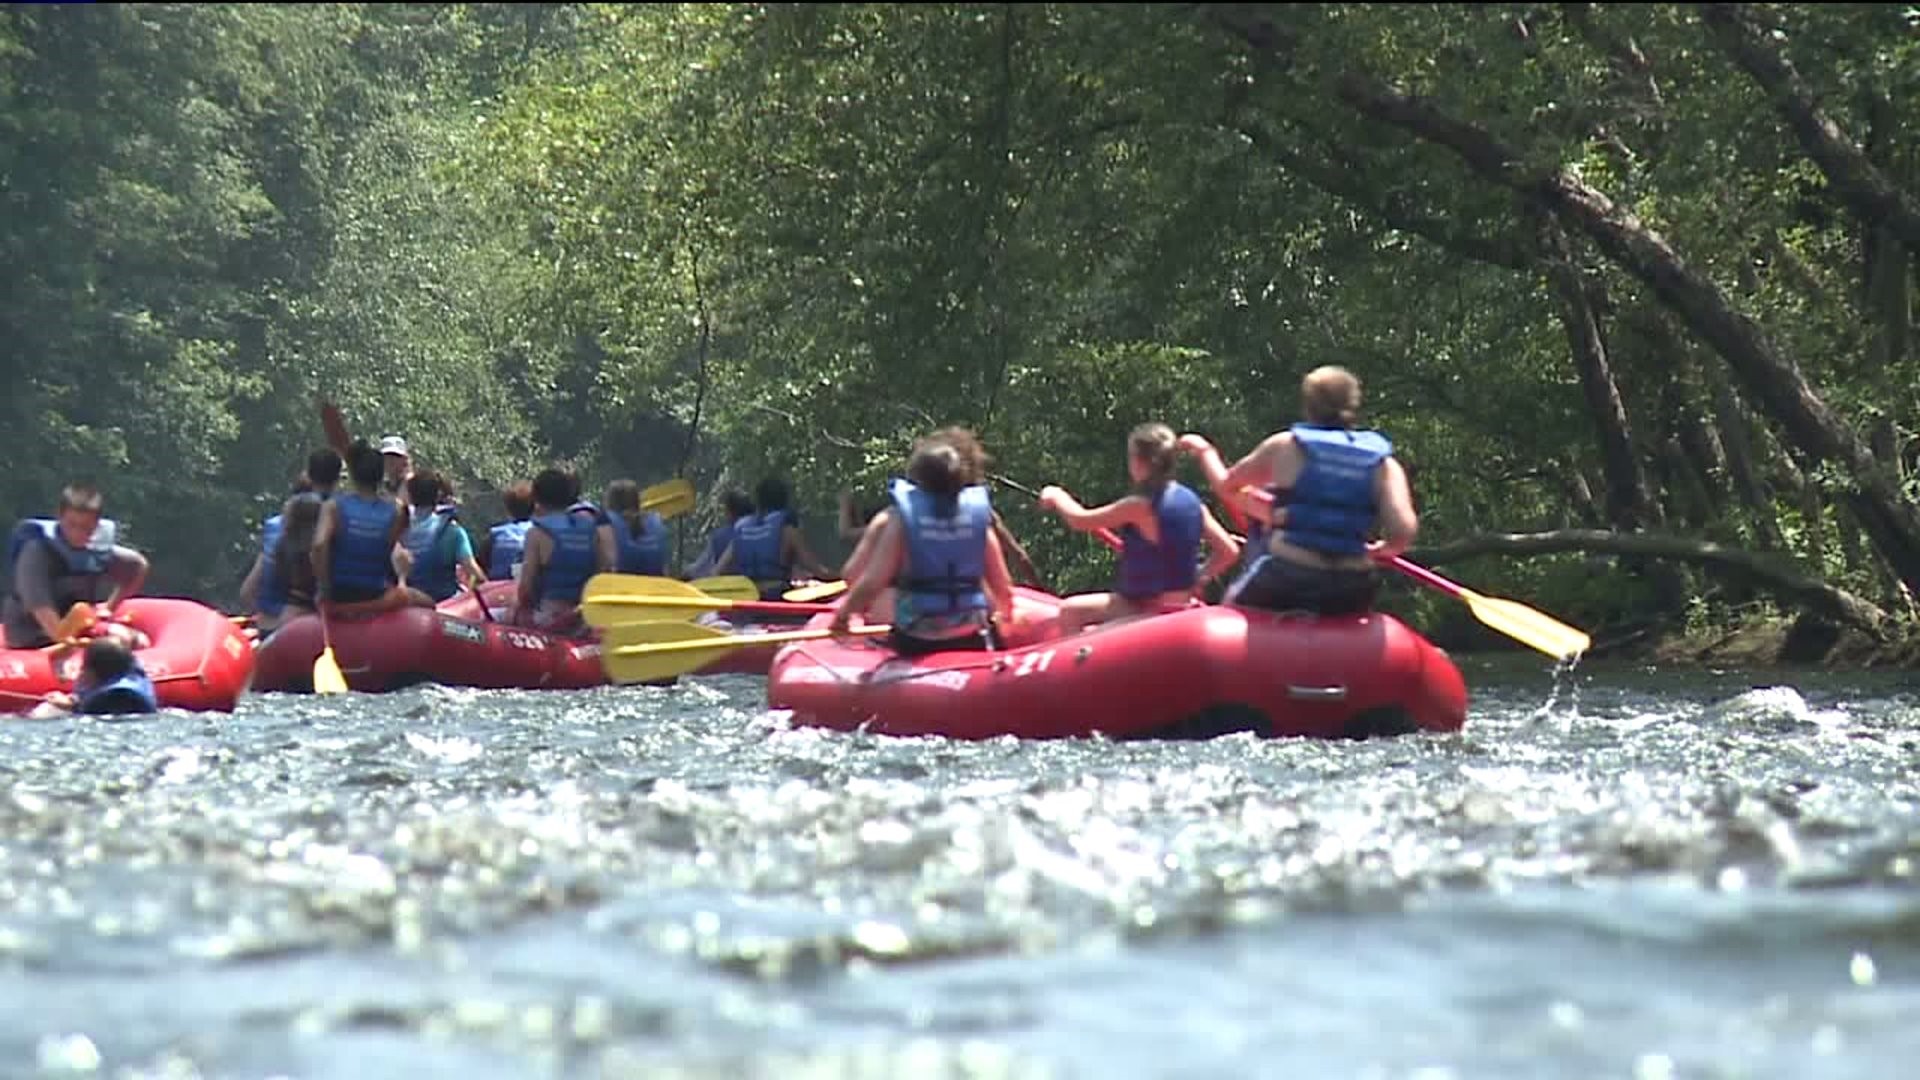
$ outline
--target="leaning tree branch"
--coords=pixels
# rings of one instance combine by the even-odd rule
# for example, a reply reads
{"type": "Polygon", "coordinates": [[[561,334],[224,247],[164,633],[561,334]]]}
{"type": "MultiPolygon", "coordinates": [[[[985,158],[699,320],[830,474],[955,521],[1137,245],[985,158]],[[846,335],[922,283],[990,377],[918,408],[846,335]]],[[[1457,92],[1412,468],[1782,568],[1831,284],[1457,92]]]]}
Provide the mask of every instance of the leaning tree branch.
{"type": "Polygon", "coordinates": [[[1866,600],[1770,557],[1712,542],[1644,532],[1628,534],[1602,530],[1573,529],[1527,534],[1485,534],[1408,552],[1409,558],[1424,565],[1456,562],[1486,555],[1535,555],[1577,552],[1652,557],[1691,563],[1719,573],[1760,584],[1783,599],[1841,623],[1854,626],[1877,638],[1883,635],[1890,618],[1884,610],[1866,600]]]}
{"type": "Polygon", "coordinates": [[[1512,270],[1527,270],[1534,261],[1519,242],[1503,234],[1484,236],[1467,229],[1456,228],[1443,218],[1414,209],[1391,193],[1377,194],[1367,191],[1349,162],[1345,166],[1318,161],[1294,151],[1251,124],[1236,128],[1251,144],[1282,167],[1314,187],[1378,219],[1390,229],[1419,237],[1447,251],[1480,262],[1512,270]]]}
{"type": "Polygon", "coordinates": [[[1824,173],[1836,194],[1868,224],[1891,229],[1909,250],[1920,251],[1920,207],[1885,176],[1818,103],[1814,93],[1781,50],[1767,41],[1741,4],[1701,4],[1700,16],[1720,48],[1768,94],[1807,154],[1824,173]]]}

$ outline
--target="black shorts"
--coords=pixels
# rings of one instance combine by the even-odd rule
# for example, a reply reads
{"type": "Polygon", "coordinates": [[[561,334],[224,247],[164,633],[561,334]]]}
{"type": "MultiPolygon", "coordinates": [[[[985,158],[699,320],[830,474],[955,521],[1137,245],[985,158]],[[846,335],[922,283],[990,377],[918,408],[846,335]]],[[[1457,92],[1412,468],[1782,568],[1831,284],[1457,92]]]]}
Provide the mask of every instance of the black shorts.
{"type": "Polygon", "coordinates": [[[1324,569],[1307,566],[1269,554],[1260,557],[1226,592],[1224,602],[1237,606],[1275,611],[1309,611],[1327,615],[1357,614],[1372,610],[1379,583],[1379,574],[1373,569],[1324,569]]]}
{"type": "Polygon", "coordinates": [[[919,656],[948,651],[993,651],[1000,648],[999,638],[991,621],[983,621],[981,626],[971,632],[959,633],[941,637],[925,637],[915,636],[909,632],[910,628],[893,630],[888,636],[888,643],[893,650],[903,656],[919,656]]]}

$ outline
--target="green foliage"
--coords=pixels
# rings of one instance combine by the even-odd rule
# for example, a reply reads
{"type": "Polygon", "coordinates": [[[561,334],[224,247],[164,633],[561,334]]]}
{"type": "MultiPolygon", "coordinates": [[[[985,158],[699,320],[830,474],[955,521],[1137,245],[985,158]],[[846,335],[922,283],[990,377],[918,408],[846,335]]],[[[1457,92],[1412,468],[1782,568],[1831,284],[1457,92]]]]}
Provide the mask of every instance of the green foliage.
{"type": "MultiPolygon", "coordinates": [[[[0,10],[0,251],[15,275],[0,303],[12,463],[0,491],[18,514],[43,509],[68,475],[94,474],[156,560],[158,588],[230,598],[259,522],[319,435],[314,398],[337,400],[357,434],[406,433],[420,462],[452,472],[474,498],[553,459],[580,464],[590,483],[688,474],[705,492],[788,474],[811,521],[824,522],[841,487],[872,503],[916,435],[952,422],[978,429],[1006,475],[1101,502],[1123,492],[1125,433],[1146,419],[1205,433],[1233,457],[1295,417],[1298,377],[1322,362],[1351,366],[1414,476],[1426,539],[1579,524],[1576,475],[1602,500],[1599,439],[1534,242],[1538,223],[1448,153],[1342,106],[1337,80],[1363,70],[1491,132],[1540,169],[1566,167],[1633,210],[1761,324],[1840,414],[1914,438],[1920,404],[1895,365],[1870,359],[1880,319],[1862,284],[1864,234],[1757,88],[1716,49],[1691,8],[1674,5],[155,5],[0,10]],[[1240,32],[1254,18],[1272,23],[1274,53],[1240,32]]],[[[1757,8],[1836,119],[1912,191],[1920,50],[1896,5],[1757,8]]],[[[1581,248],[1637,448],[1652,476],[1678,419],[1715,417],[1700,350],[1638,283],[1581,248]]],[[[1596,625],[1663,603],[1637,580],[1572,559],[1476,561],[1475,584],[1596,625]]],[[[1059,587],[1098,588],[1111,570],[1107,553],[1004,488],[997,501],[1059,587]]],[[[1851,522],[1829,505],[1815,530],[1779,483],[1772,508],[1792,554],[1874,595],[1885,576],[1834,539],[1851,522]]],[[[1716,519],[1678,523],[1715,537],[1757,537],[1758,509],[1729,498],[1716,519]]],[[[1779,473],[1783,442],[1762,425],[1752,431],[1761,472],[1779,473]]],[[[1812,482],[1836,496],[1853,478],[1816,472],[1812,482]]],[[[1422,618],[1454,610],[1419,598],[1422,618]]]]}

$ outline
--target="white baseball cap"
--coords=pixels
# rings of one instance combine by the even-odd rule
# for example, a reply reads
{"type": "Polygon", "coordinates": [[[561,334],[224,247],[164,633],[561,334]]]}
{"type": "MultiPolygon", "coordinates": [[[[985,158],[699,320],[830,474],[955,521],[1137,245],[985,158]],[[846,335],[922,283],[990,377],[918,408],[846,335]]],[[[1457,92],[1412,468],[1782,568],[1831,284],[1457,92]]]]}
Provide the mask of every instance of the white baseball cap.
{"type": "Polygon", "coordinates": [[[383,438],[378,446],[381,454],[393,454],[405,457],[409,455],[408,445],[405,439],[396,435],[390,435],[383,438]]]}

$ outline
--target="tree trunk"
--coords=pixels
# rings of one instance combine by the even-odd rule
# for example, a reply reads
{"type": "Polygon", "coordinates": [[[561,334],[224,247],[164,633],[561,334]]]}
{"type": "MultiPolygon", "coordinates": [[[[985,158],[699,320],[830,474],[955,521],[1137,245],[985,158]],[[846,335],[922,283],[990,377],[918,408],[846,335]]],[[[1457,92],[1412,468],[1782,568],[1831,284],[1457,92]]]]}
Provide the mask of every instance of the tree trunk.
{"type": "Polygon", "coordinates": [[[1910,249],[1920,251],[1920,207],[1895,187],[1821,107],[1790,61],[1754,26],[1742,4],[1702,4],[1701,18],[1722,50],[1768,94],[1809,157],[1818,165],[1836,194],[1870,225],[1885,225],[1910,249]]]}
{"type": "Polygon", "coordinates": [[[1816,394],[1792,359],[1782,355],[1752,320],[1734,309],[1720,289],[1685,263],[1664,238],[1644,225],[1634,214],[1561,168],[1542,174],[1527,169],[1525,156],[1498,142],[1483,129],[1448,116],[1428,102],[1349,73],[1336,80],[1337,96],[1363,114],[1450,149],[1483,177],[1509,187],[1577,224],[1607,255],[1640,279],[1723,357],[1753,397],[1814,462],[1835,461],[1856,478],[1857,487],[1847,496],[1879,553],[1910,588],[1920,591],[1920,514],[1862,440],[1816,394]]]}
{"type": "Polygon", "coordinates": [[[1562,469],[1563,485],[1573,510],[1574,518],[1586,526],[1595,527],[1602,525],[1604,521],[1585,475],[1577,466],[1568,465],[1562,469]]]}
{"type": "Polygon", "coordinates": [[[1606,517],[1611,526],[1629,532],[1657,522],[1658,513],[1643,470],[1634,450],[1628,418],[1613,374],[1605,337],[1563,231],[1551,217],[1543,214],[1537,226],[1547,272],[1557,298],[1559,312],[1587,404],[1597,432],[1606,479],[1606,517]]]}
{"type": "Polygon", "coordinates": [[[1754,581],[1791,604],[1863,630],[1877,637],[1882,633],[1888,619],[1887,612],[1868,601],[1777,560],[1746,551],[1706,541],[1643,532],[1630,534],[1589,530],[1564,530],[1550,533],[1480,535],[1429,548],[1417,548],[1406,553],[1409,560],[1424,566],[1440,565],[1490,554],[1526,556],[1574,551],[1629,556],[1647,556],[1692,563],[1714,572],[1754,581]]]}
{"type": "Polygon", "coordinates": [[[1675,497],[1676,512],[1671,519],[1690,529],[1706,529],[1716,518],[1713,499],[1709,492],[1706,480],[1676,435],[1669,435],[1661,441],[1661,452],[1675,497]]]}
{"type": "Polygon", "coordinates": [[[1787,547],[1779,526],[1774,497],[1757,468],[1751,442],[1748,416],[1723,368],[1709,365],[1705,372],[1711,388],[1716,422],[1728,470],[1736,493],[1748,510],[1762,548],[1779,552],[1787,547]]]}

